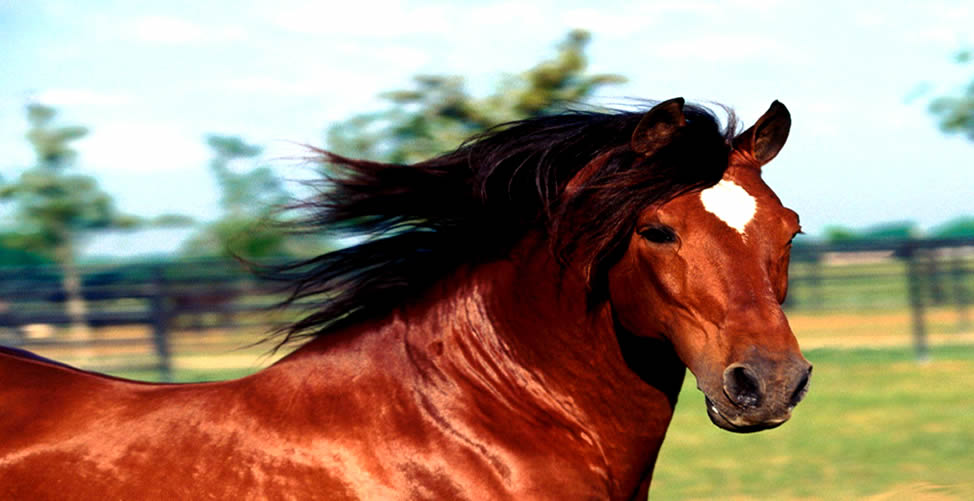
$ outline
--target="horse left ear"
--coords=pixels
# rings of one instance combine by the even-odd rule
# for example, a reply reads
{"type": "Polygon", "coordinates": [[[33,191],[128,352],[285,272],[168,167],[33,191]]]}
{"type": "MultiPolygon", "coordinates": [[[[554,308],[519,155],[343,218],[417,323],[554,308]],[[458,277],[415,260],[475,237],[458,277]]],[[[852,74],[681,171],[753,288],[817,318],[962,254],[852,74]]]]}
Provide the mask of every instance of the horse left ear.
{"type": "Polygon", "coordinates": [[[678,130],[686,124],[686,119],[683,112],[685,101],[681,96],[661,102],[646,112],[635,129],[631,138],[631,148],[636,152],[645,156],[651,156],[664,146],[670,143],[678,130]]]}
{"type": "Polygon", "coordinates": [[[758,120],[754,125],[736,137],[733,142],[734,150],[742,152],[753,158],[759,167],[771,161],[780,151],[787,139],[790,130],[791,122],[790,113],[783,104],[775,100],[767,111],[758,120]]]}

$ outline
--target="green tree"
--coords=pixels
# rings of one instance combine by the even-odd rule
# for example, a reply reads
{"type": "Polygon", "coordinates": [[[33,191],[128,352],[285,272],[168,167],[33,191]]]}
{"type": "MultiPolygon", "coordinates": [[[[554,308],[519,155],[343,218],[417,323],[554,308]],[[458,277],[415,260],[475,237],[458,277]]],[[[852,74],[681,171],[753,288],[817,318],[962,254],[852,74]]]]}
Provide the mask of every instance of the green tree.
{"type": "Polygon", "coordinates": [[[974,216],[961,216],[950,220],[936,227],[931,230],[931,236],[938,238],[974,238],[974,216]]]}
{"type": "Polygon", "coordinates": [[[862,229],[854,229],[838,226],[830,226],[825,229],[825,241],[832,243],[837,243],[882,240],[907,240],[918,237],[920,233],[915,223],[907,221],[876,224],[862,229]]]}
{"type": "Polygon", "coordinates": [[[79,241],[94,230],[113,227],[131,227],[139,223],[137,218],[120,214],[115,208],[112,198],[100,188],[95,178],[75,172],[76,151],[72,147],[73,143],[88,134],[88,129],[80,126],[58,125],[56,121],[57,111],[51,107],[35,103],[27,106],[27,117],[30,127],[26,136],[36,154],[36,163],[25,171],[14,181],[0,186],[0,199],[13,206],[14,234],[6,240],[7,245],[52,259],[62,269],[63,287],[67,296],[66,308],[72,323],[72,330],[75,335],[86,338],[90,335],[86,323],[86,309],[82,294],[80,277],[76,264],[79,241]]]}
{"type": "Polygon", "coordinates": [[[53,264],[52,259],[48,256],[23,249],[19,244],[22,239],[18,233],[10,232],[0,233],[0,266],[25,266],[34,265],[53,264]]]}
{"type": "Polygon", "coordinates": [[[187,215],[174,213],[168,213],[157,216],[145,221],[146,226],[158,228],[171,228],[190,227],[197,224],[193,217],[187,215]]]}
{"type": "Polygon", "coordinates": [[[280,206],[288,201],[289,196],[278,177],[266,166],[258,166],[248,170],[234,169],[233,163],[255,162],[263,149],[234,136],[209,135],[206,140],[214,155],[209,166],[221,189],[220,202],[222,213],[219,219],[205,226],[202,231],[186,242],[186,254],[198,256],[239,256],[249,259],[287,255],[287,232],[283,229],[278,216],[280,206]]]}
{"type": "Polygon", "coordinates": [[[355,116],[330,128],[327,141],[331,150],[341,154],[400,163],[416,162],[455,148],[466,139],[493,126],[514,120],[556,112],[568,105],[583,102],[603,86],[623,82],[625,78],[612,74],[588,75],[585,48],[591,36],[583,30],[574,30],[558,46],[558,53],[554,58],[541,62],[523,73],[506,78],[492,94],[482,98],[473,97],[466,91],[463,78],[458,76],[422,75],[414,78],[415,88],[388,92],[381,96],[391,103],[387,110],[355,116]]]}
{"type": "MultiPolygon", "coordinates": [[[[974,79],[968,85],[957,94],[950,96],[945,96],[935,99],[931,104],[930,109],[938,118],[941,129],[948,133],[958,133],[965,134],[969,140],[974,141],[974,79]]],[[[970,50],[960,52],[957,56],[958,63],[967,64],[974,62],[974,55],[970,50]]]]}
{"type": "Polygon", "coordinates": [[[857,241],[865,239],[864,238],[861,233],[853,229],[841,226],[827,226],[824,231],[824,238],[826,242],[833,243],[840,243],[857,241]]]}

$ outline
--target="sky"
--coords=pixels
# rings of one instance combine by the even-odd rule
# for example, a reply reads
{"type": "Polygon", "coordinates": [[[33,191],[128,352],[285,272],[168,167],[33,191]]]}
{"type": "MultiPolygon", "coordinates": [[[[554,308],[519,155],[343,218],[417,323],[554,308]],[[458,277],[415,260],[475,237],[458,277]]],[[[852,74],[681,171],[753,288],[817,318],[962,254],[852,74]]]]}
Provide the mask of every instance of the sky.
{"type": "Polygon", "coordinates": [[[301,179],[309,169],[293,159],[302,155],[300,144],[323,145],[327,127],[354,114],[383,109],[380,92],[408,87],[416,74],[462,74],[474,94],[483,95],[506,75],[516,74],[555,54],[555,45],[574,27],[591,31],[590,71],[617,73],[629,78],[625,85],[606,87],[595,102],[605,105],[682,96],[691,101],[730,105],[748,126],[777,98],[789,108],[794,122],[788,144],[763,175],[785,204],[799,212],[806,232],[815,235],[831,224],[859,228],[882,222],[911,220],[928,229],[960,215],[974,215],[974,142],[941,133],[927,107],[934,97],[958,92],[974,78],[974,65],[956,64],[955,53],[974,46],[974,1],[701,0],[624,2],[620,1],[361,1],[357,2],[227,1],[0,0],[0,175],[9,180],[34,161],[26,139],[25,105],[33,100],[59,108],[62,123],[89,126],[91,135],[78,142],[78,170],[95,175],[123,211],[148,217],[179,212],[204,220],[218,216],[218,189],[206,166],[210,156],[203,137],[211,133],[239,135],[266,148],[264,158],[286,179],[301,179]]]}

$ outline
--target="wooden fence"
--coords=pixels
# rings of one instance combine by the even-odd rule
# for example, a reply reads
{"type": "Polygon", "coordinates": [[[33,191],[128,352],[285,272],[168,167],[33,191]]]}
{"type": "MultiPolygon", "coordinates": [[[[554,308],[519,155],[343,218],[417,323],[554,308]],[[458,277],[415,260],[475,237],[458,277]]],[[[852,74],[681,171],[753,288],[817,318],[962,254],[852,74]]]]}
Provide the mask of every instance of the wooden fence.
{"type": "Polygon", "coordinates": [[[794,248],[791,267],[790,288],[786,309],[793,311],[862,311],[908,308],[911,316],[913,344],[918,358],[926,359],[929,355],[927,314],[931,307],[952,309],[955,313],[955,331],[971,330],[971,307],[974,296],[974,238],[963,239],[896,240],[888,241],[879,240],[833,244],[800,245],[794,248]]]}
{"type": "MultiPolygon", "coordinates": [[[[267,332],[288,317],[272,308],[281,298],[276,286],[260,283],[236,261],[180,261],[133,264],[88,266],[82,269],[82,290],[87,306],[86,323],[98,334],[82,338],[65,335],[72,320],[66,312],[60,272],[56,267],[0,268],[0,344],[39,349],[54,347],[105,347],[148,344],[153,355],[144,367],[157,369],[164,379],[171,377],[173,332],[181,332],[183,336],[210,336],[215,330],[267,332]],[[103,327],[115,327],[113,336],[102,335],[103,327]],[[133,331],[125,327],[141,327],[133,331]]],[[[794,248],[789,298],[785,308],[800,312],[910,308],[914,344],[918,358],[925,358],[928,352],[926,311],[931,305],[955,308],[958,329],[970,328],[970,310],[974,293],[974,239],[953,240],[870,241],[836,245],[799,245],[794,248]]]]}
{"type": "Polygon", "coordinates": [[[85,323],[90,334],[81,336],[71,330],[72,319],[65,309],[66,295],[61,285],[61,272],[55,267],[28,267],[0,269],[0,343],[37,349],[56,347],[87,348],[151,344],[155,360],[147,365],[130,367],[157,369],[165,380],[171,378],[172,368],[171,337],[174,330],[205,332],[251,328],[261,333],[273,327],[277,318],[274,306],[281,298],[277,286],[261,283],[238,263],[230,261],[179,261],[154,263],[86,266],[79,270],[82,277],[82,293],[86,304],[85,323]],[[101,334],[110,327],[124,334],[108,336],[101,334]]]}

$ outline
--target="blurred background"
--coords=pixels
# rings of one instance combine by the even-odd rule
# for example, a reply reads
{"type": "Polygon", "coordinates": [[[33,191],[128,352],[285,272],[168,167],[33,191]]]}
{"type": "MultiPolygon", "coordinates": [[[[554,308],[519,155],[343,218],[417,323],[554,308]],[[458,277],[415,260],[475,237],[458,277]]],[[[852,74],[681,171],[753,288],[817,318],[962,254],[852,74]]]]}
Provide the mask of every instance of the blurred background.
{"type": "Polygon", "coordinates": [[[276,360],[273,343],[254,344],[293,317],[272,307],[280,297],[278,285],[259,282],[233,256],[268,264],[314,256],[348,243],[286,232],[291,215],[277,209],[307,194],[321,167],[307,160],[309,144],[357,157],[409,163],[452,149],[465,138],[497,123],[566,109],[640,106],[640,100],[682,96],[694,102],[728,104],[748,126],[777,98],[789,106],[794,122],[789,142],[764,177],[786,204],[800,213],[805,232],[795,245],[787,312],[814,371],[812,392],[788,425],[755,435],[738,437],[710,425],[690,377],[657,467],[652,493],[655,499],[973,499],[974,488],[974,216],[974,4],[962,1],[872,2],[744,0],[661,2],[447,2],[172,1],[152,6],[120,1],[0,0],[0,341],[93,370],[146,380],[192,381],[244,376],[276,360]]]}

